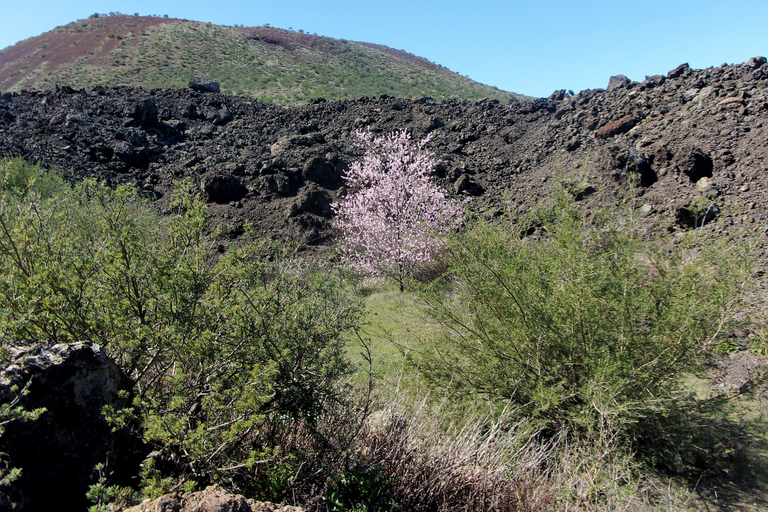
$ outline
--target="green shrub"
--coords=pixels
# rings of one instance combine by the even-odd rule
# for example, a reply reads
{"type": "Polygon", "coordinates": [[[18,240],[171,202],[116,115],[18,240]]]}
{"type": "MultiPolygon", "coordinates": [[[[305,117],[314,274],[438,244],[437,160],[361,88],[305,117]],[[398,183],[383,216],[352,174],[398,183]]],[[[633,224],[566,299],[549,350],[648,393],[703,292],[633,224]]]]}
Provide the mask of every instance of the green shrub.
{"type": "MultiPolygon", "coordinates": [[[[90,180],[45,197],[36,190],[43,179],[6,179],[0,213],[0,346],[36,340],[48,344],[87,341],[98,342],[135,382],[133,404],[124,410],[108,409],[104,414],[117,427],[128,425],[134,416],[142,421],[144,440],[157,449],[154,463],[146,465],[144,479],[149,493],[156,493],[187,482],[187,487],[218,481],[244,482],[264,457],[275,457],[273,447],[257,434],[266,421],[301,421],[312,427],[327,408],[348,400],[347,379],[353,369],[346,359],[345,339],[358,323],[362,312],[361,304],[345,295],[339,276],[329,269],[304,267],[280,247],[260,244],[236,248],[217,258],[212,252],[214,240],[206,234],[207,216],[204,205],[193,196],[190,185],[179,184],[172,198],[170,219],[154,213],[133,187],[110,188],[90,180]]],[[[34,178],[39,171],[26,169],[34,178]]]]}
{"type": "Polygon", "coordinates": [[[3,196],[4,201],[10,200],[14,201],[22,199],[29,194],[34,194],[42,198],[49,198],[64,191],[69,187],[62,178],[55,174],[46,172],[39,167],[30,165],[20,158],[9,158],[0,160],[0,192],[3,196]]]}
{"type": "Polygon", "coordinates": [[[525,222],[503,227],[479,221],[455,238],[444,256],[448,269],[424,294],[434,316],[445,328],[445,336],[435,343],[434,352],[422,355],[420,368],[434,384],[447,387],[452,394],[486,399],[500,407],[511,407],[535,428],[552,433],[564,428],[589,435],[618,431],[631,437],[630,426],[662,408],[679,396],[679,379],[684,372],[696,370],[708,348],[723,338],[747,274],[748,259],[712,246],[701,250],[668,241],[645,241],[629,224],[616,229],[604,214],[587,223],[566,200],[560,200],[552,210],[539,210],[525,222]]]}
{"type": "Polygon", "coordinates": [[[351,469],[331,482],[331,488],[325,497],[328,508],[331,512],[368,512],[400,510],[398,506],[392,502],[391,494],[394,486],[392,482],[382,477],[382,467],[376,466],[370,466],[358,461],[351,469]]]}

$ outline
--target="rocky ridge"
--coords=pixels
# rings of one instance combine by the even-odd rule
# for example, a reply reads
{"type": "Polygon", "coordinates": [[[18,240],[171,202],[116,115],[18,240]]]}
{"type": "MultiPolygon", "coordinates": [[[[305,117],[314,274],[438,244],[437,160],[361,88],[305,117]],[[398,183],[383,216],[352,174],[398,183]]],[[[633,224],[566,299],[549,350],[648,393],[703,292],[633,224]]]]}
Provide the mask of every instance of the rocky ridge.
{"type": "Polygon", "coordinates": [[[245,220],[253,223],[258,237],[295,239],[309,247],[328,245],[333,240],[331,204],[346,193],[342,177],[349,164],[361,156],[354,131],[367,129],[380,134],[406,128],[416,138],[431,136],[428,148],[436,154],[435,177],[452,196],[471,196],[470,209],[490,217],[508,211],[524,211],[550,193],[555,184],[563,184],[588,208],[625,197],[631,179],[637,182],[636,197],[654,223],[676,229],[712,222],[718,230],[755,222],[766,216],[768,147],[768,65],[764,57],[755,57],[746,63],[694,70],[683,64],[665,75],[651,76],[639,84],[622,76],[612,77],[607,88],[579,92],[557,91],[547,98],[504,105],[494,100],[436,102],[429,98],[400,99],[386,96],[345,101],[314,100],[310,105],[288,109],[217,93],[214,85],[177,90],[140,90],[123,88],[16,93],[0,95],[0,156],[17,156],[55,168],[74,180],[94,175],[113,184],[132,183],[163,208],[175,180],[192,178],[208,202],[216,223],[225,223],[231,240],[241,236],[245,220]]]}

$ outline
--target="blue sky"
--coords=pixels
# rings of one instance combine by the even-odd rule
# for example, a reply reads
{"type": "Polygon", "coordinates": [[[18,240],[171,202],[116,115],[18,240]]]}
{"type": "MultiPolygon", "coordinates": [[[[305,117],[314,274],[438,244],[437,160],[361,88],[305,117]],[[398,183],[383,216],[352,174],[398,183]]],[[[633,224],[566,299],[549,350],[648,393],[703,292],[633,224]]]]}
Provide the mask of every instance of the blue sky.
{"type": "Polygon", "coordinates": [[[0,49],[91,14],[111,12],[154,14],[220,24],[253,26],[267,24],[332,37],[383,44],[421,56],[480,82],[509,91],[535,96],[546,96],[556,89],[606,88],[610,76],[620,74],[641,82],[647,75],[662,74],[687,61],[694,69],[743,62],[756,55],[768,55],[768,0],[677,0],[519,1],[347,0],[261,0],[171,1],[115,0],[111,2],[83,0],[27,1],[3,1],[0,29],[0,49]]]}

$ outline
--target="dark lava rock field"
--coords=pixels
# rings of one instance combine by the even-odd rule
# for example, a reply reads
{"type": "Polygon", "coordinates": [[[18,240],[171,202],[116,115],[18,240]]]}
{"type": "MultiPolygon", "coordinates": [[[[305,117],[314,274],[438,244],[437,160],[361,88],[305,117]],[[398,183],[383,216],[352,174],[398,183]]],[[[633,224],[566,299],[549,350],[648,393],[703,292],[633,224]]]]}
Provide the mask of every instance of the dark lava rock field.
{"type": "Polygon", "coordinates": [[[244,220],[252,221],[258,237],[290,238],[308,247],[325,247],[333,240],[331,204],[346,192],[341,175],[361,154],[354,131],[364,128],[381,134],[407,128],[416,139],[432,134],[428,147],[436,155],[435,177],[452,196],[471,196],[470,208],[480,215],[496,216],[506,211],[524,211],[562,184],[587,209],[625,198],[631,180],[636,182],[636,204],[653,224],[673,230],[709,223],[717,231],[727,231],[738,225],[764,222],[768,212],[768,65],[762,56],[741,64],[694,70],[683,64],[665,75],[652,76],[637,84],[622,76],[612,77],[606,88],[576,93],[557,91],[547,98],[505,105],[493,100],[436,102],[429,98],[402,99],[386,97],[339,101],[314,100],[310,105],[288,109],[221,94],[199,82],[184,90],[147,90],[120,88],[77,91],[64,87],[55,92],[6,93],[0,97],[0,156],[18,156],[54,169],[75,180],[92,175],[114,184],[133,183],[163,210],[174,181],[190,177],[202,191],[217,224],[225,221],[231,240],[241,236],[244,220]]]}

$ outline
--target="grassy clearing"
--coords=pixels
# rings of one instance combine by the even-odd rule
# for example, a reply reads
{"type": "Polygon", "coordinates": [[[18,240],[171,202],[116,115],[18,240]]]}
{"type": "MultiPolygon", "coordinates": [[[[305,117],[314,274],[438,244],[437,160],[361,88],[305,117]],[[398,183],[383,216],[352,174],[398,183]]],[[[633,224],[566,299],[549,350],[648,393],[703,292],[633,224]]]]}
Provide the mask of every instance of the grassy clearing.
{"type": "Polygon", "coordinates": [[[438,335],[440,327],[429,317],[422,302],[415,293],[408,291],[401,293],[395,283],[383,280],[367,283],[354,292],[365,302],[366,312],[362,319],[359,338],[355,336],[349,340],[348,353],[352,362],[361,369],[357,377],[358,382],[365,381],[370,371],[374,380],[376,401],[380,404],[408,396],[413,400],[421,399],[428,391],[418,371],[409,366],[408,362],[413,353],[427,350],[429,345],[428,341],[438,335]],[[371,361],[367,360],[369,349],[371,361]]]}

